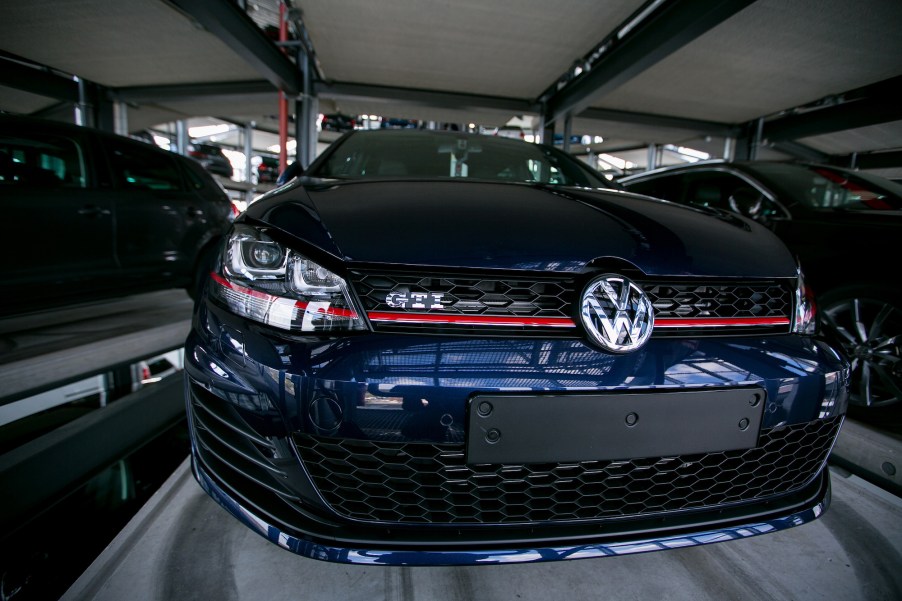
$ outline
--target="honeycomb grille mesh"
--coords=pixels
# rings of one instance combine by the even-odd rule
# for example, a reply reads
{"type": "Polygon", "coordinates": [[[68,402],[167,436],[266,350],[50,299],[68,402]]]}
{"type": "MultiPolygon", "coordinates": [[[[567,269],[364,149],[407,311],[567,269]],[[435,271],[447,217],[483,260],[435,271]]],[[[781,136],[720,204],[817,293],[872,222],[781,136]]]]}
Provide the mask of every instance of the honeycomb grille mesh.
{"type": "Polygon", "coordinates": [[[536,279],[491,278],[397,274],[357,274],[354,285],[367,311],[393,311],[398,310],[385,302],[387,295],[394,292],[441,294],[441,312],[445,314],[529,317],[569,317],[574,295],[574,285],[572,280],[536,279]]]}
{"type": "Polygon", "coordinates": [[[463,444],[393,443],[326,438],[296,433],[295,441],[305,466],[324,499],[340,516],[369,522],[491,524],[607,519],[713,507],[768,498],[800,489],[818,473],[830,450],[841,423],[840,417],[763,431],[757,447],[746,450],[619,461],[589,461],[569,463],[517,465],[466,465],[463,444]]]}
{"type": "Polygon", "coordinates": [[[642,285],[653,304],[656,318],[676,317],[681,318],[714,317],[725,318],[781,317],[789,316],[791,309],[791,292],[786,287],[774,284],[661,284],[650,283],[642,285]]]}
{"type": "MultiPolygon", "coordinates": [[[[495,278],[474,276],[354,272],[352,282],[367,312],[424,313],[451,316],[457,315],[498,317],[572,319],[577,313],[575,304],[582,285],[573,277],[559,277],[495,278]],[[386,298],[395,292],[409,299],[414,294],[423,294],[431,308],[419,309],[389,305],[386,298]],[[441,304],[441,309],[433,308],[434,304],[441,304]]],[[[775,280],[741,281],[670,281],[638,280],[652,302],[656,319],[728,318],[787,318],[791,316],[793,291],[787,282],[775,280]]],[[[376,330],[448,333],[449,325],[381,323],[373,322],[376,330]]],[[[499,326],[453,327],[468,332],[484,330],[499,326]]],[[[704,331],[705,336],[725,333],[717,329],[704,331]]],[[[578,329],[573,329],[564,335],[580,336],[578,329]]]]}

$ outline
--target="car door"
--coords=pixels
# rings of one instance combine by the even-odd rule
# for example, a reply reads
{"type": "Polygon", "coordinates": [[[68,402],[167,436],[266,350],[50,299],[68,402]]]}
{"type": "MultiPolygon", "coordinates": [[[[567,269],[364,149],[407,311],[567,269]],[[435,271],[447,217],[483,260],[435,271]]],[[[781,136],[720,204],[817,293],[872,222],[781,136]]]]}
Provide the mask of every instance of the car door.
{"type": "Polygon", "coordinates": [[[726,168],[719,167],[708,169],[691,169],[667,176],[657,177],[628,185],[631,191],[643,193],[686,205],[704,208],[713,208],[737,213],[768,225],[775,218],[786,217],[786,211],[772,200],[773,194],[762,186],[726,168]]]}
{"type": "Polygon", "coordinates": [[[115,248],[117,258],[126,280],[145,288],[153,288],[180,282],[189,277],[193,255],[185,247],[186,236],[196,225],[204,221],[204,211],[196,196],[186,183],[174,157],[167,152],[129,140],[107,137],[103,142],[109,162],[116,194],[114,204],[116,219],[115,248]]]}
{"type": "Polygon", "coordinates": [[[110,198],[97,188],[88,136],[68,129],[55,132],[50,126],[46,129],[7,126],[0,133],[0,201],[7,226],[0,244],[5,261],[4,275],[0,284],[3,307],[12,310],[37,308],[41,304],[62,298],[91,296],[93,290],[102,288],[115,273],[112,208],[110,198]]]}

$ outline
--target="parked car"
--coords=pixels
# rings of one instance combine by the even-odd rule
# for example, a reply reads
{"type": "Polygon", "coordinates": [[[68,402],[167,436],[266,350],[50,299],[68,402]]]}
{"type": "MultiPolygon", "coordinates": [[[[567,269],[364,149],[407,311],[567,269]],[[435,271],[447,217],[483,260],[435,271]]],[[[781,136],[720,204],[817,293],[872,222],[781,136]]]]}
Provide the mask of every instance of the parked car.
{"type": "Polygon", "coordinates": [[[256,183],[274,183],[277,181],[279,174],[279,160],[276,158],[259,156],[260,163],[256,165],[256,183]]]}
{"type": "Polygon", "coordinates": [[[498,128],[493,135],[516,139],[525,139],[527,132],[523,128],[515,126],[508,126],[506,125],[498,128]]]}
{"type": "Polygon", "coordinates": [[[227,178],[231,178],[233,174],[233,167],[221,148],[212,144],[194,143],[189,146],[188,151],[189,156],[197,160],[205,169],[211,173],[223,176],[227,178]]]}
{"type": "Polygon", "coordinates": [[[0,193],[7,230],[0,247],[8,261],[0,286],[0,303],[3,315],[69,303],[173,287],[185,287],[193,291],[201,277],[210,271],[205,267],[232,219],[231,204],[224,191],[196,161],[133,140],[74,125],[10,116],[0,116],[0,193]]]}
{"type": "Polygon", "coordinates": [[[379,127],[386,129],[415,129],[419,127],[419,122],[414,120],[399,118],[383,118],[379,127]]]}
{"type": "Polygon", "coordinates": [[[868,407],[898,403],[902,397],[902,297],[898,284],[902,271],[896,257],[902,232],[902,186],[882,178],[830,166],[765,162],[707,162],[635,175],[620,180],[629,190],[693,206],[717,208],[746,216],[773,230],[799,258],[806,277],[817,296],[821,320],[826,331],[835,338],[852,361],[851,403],[868,407]]]}
{"type": "Polygon", "coordinates": [[[735,217],[608,189],[602,176],[554,148],[495,137],[420,130],[353,131],[331,146],[302,176],[257,200],[237,219],[197,309],[186,347],[187,398],[195,475],[203,488],[234,516],[279,546],[305,556],[338,562],[429,565],[538,561],[624,554],[735,539],[800,525],[822,515],[830,495],[826,461],[845,413],[848,365],[828,344],[814,336],[812,308],[793,256],[767,228],[735,217]]]}
{"type": "Polygon", "coordinates": [[[345,132],[353,130],[356,126],[357,122],[355,118],[350,116],[339,113],[334,113],[332,114],[324,114],[321,123],[321,129],[326,131],[341,132],[345,132]]]}

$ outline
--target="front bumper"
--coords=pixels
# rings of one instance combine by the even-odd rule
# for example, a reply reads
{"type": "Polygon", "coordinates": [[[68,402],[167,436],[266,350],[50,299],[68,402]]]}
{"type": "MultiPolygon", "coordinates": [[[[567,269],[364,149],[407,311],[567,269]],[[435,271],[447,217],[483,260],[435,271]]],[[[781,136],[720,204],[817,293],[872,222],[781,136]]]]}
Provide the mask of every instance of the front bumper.
{"type": "Polygon", "coordinates": [[[652,341],[640,352],[616,357],[598,352],[576,340],[448,338],[374,334],[330,339],[288,336],[239,318],[208,303],[201,303],[186,348],[187,393],[195,476],[208,493],[242,522],[277,544],[305,556],[339,562],[436,565],[538,561],[634,553],[730,540],[792,527],[819,517],[829,502],[829,477],[824,466],[846,409],[847,370],[844,362],[823,344],[795,336],[652,341]],[[763,388],[767,395],[758,446],[745,450],[616,461],[574,461],[543,465],[470,466],[464,460],[468,402],[476,394],[580,394],[620,390],[667,391],[742,388],[763,388]]]}
{"type": "Polygon", "coordinates": [[[607,535],[604,528],[595,528],[596,532],[582,536],[558,536],[551,540],[527,538],[487,544],[483,541],[462,539],[455,545],[444,544],[444,548],[424,541],[397,540],[392,529],[384,529],[381,541],[337,538],[289,530],[272,523],[217,484],[199,464],[195,453],[192,463],[194,474],[203,489],[218,503],[241,522],[271,542],[287,550],[312,559],[351,564],[437,566],[512,563],[526,563],[623,555],[696,546],[742,539],[780,531],[805,524],[819,518],[830,504],[831,494],[829,472],[824,469],[793,505],[778,505],[769,512],[750,515],[746,513],[731,520],[720,515],[710,521],[694,521],[690,524],[667,524],[666,520],[607,535]]]}

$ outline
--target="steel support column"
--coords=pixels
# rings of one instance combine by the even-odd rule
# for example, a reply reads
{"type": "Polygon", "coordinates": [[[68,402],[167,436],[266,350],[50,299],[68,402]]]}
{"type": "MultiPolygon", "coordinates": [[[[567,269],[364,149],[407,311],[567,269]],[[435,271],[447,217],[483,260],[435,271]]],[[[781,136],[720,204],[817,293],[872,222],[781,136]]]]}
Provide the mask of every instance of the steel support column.
{"type": "Polygon", "coordinates": [[[245,160],[245,177],[244,182],[253,183],[252,173],[252,165],[251,161],[253,152],[253,123],[248,123],[243,126],[243,136],[245,160]]]}
{"type": "Polygon", "coordinates": [[[872,169],[891,169],[902,168],[902,151],[876,151],[865,153],[854,153],[850,155],[832,156],[829,162],[835,165],[867,170],[872,169]]]}
{"type": "Polygon", "coordinates": [[[898,90],[902,88],[902,75],[893,78],[823,99],[814,104],[788,111],[786,115],[769,120],[764,125],[763,136],[770,142],[794,140],[885,123],[902,120],[902,104],[898,100],[898,90]]]}
{"type": "MultiPolygon", "coordinates": [[[[279,125],[279,172],[281,173],[285,171],[288,165],[287,156],[288,122],[288,103],[285,86],[280,86],[278,105],[279,125]]],[[[284,2],[279,2],[279,18],[280,22],[279,33],[279,39],[283,44],[287,39],[287,34],[286,7],[284,2]]]]}
{"type": "Polygon", "coordinates": [[[763,117],[744,124],[742,128],[742,133],[737,137],[734,152],[734,160],[754,160],[757,154],[758,148],[762,142],[763,117]]]}
{"type": "Polygon", "coordinates": [[[0,84],[16,89],[70,103],[77,103],[79,99],[79,92],[78,85],[71,75],[67,76],[50,68],[28,63],[25,59],[0,51],[0,84]]]}
{"type": "Polygon", "coordinates": [[[305,170],[315,158],[317,149],[317,140],[316,121],[318,114],[318,100],[313,82],[314,68],[308,54],[301,52],[298,56],[297,62],[301,69],[301,77],[303,88],[303,95],[296,104],[296,127],[297,159],[305,170]]]}
{"type": "Polygon", "coordinates": [[[75,77],[78,88],[78,99],[74,108],[74,122],[76,125],[89,127],[92,125],[90,115],[90,111],[88,102],[86,82],[82,79],[75,77]]]}
{"type": "Polygon", "coordinates": [[[114,102],[110,96],[109,90],[101,85],[91,83],[89,88],[89,92],[92,98],[93,112],[93,127],[107,132],[116,133],[116,110],[114,102]]]}
{"type": "Polygon", "coordinates": [[[736,138],[726,138],[724,143],[723,158],[727,161],[732,161],[734,157],[735,153],[736,145],[736,138]]]}
{"type": "MultiPolygon", "coordinates": [[[[572,133],[572,114],[569,113],[564,116],[562,150],[569,153],[570,149],[570,140],[572,133]]],[[[551,143],[553,144],[553,138],[551,143]]]]}
{"type": "Polygon", "coordinates": [[[114,125],[113,132],[119,135],[127,136],[129,132],[128,123],[128,107],[126,103],[116,99],[113,104],[113,115],[114,125]]]}
{"type": "Polygon", "coordinates": [[[554,122],[548,119],[545,111],[543,111],[540,119],[539,130],[541,137],[541,143],[549,145],[553,145],[555,126],[554,122]]]}
{"type": "Polygon", "coordinates": [[[780,141],[769,144],[770,148],[789,155],[800,160],[821,163],[829,162],[829,155],[815,149],[797,142],[786,140],[788,141],[780,141]]]}
{"type": "Polygon", "coordinates": [[[293,95],[299,92],[300,88],[296,66],[286,57],[236,3],[219,0],[170,0],[212,34],[216,36],[275,86],[293,95]]]}
{"type": "Polygon", "coordinates": [[[608,121],[620,124],[628,124],[646,126],[661,129],[673,129],[684,130],[704,135],[729,137],[739,134],[739,128],[732,124],[662,115],[642,113],[610,109],[588,108],[579,114],[579,119],[589,119],[599,121],[608,121]]]}
{"type": "Polygon", "coordinates": [[[401,103],[434,108],[449,108],[461,110],[477,110],[516,114],[539,113],[541,109],[539,105],[528,100],[518,98],[502,97],[444,91],[403,88],[346,82],[326,82],[320,81],[315,83],[317,97],[333,99],[352,99],[360,101],[373,101],[389,105],[401,103]]]}
{"type": "Polygon", "coordinates": [[[189,135],[186,121],[182,120],[176,122],[176,131],[175,152],[182,155],[187,155],[188,151],[187,149],[189,144],[189,135]]]}
{"type": "Polygon", "coordinates": [[[658,160],[659,154],[658,148],[656,144],[649,144],[647,148],[647,172],[657,168],[658,164],[658,160]]]}
{"type": "Polygon", "coordinates": [[[594,54],[601,54],[595,61],[586,61],[589,68],[558,90],[556,81],[541,98],[549,108],[545,118],[552,122],[569,114],[578,115],[599,98],[619,87],[661,60],[731,17],[751,4],[755,0],[671,0],[662,4],[648,15],[643,8],[630,22],[597,45],[594,54]]]}

